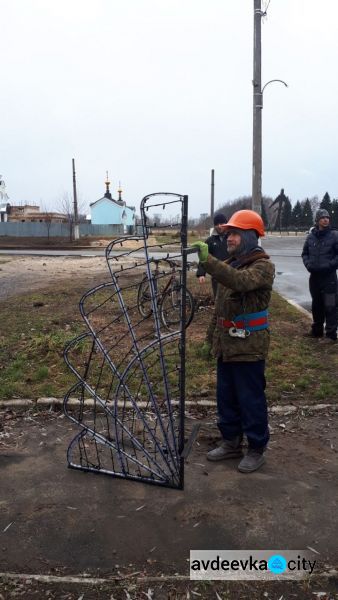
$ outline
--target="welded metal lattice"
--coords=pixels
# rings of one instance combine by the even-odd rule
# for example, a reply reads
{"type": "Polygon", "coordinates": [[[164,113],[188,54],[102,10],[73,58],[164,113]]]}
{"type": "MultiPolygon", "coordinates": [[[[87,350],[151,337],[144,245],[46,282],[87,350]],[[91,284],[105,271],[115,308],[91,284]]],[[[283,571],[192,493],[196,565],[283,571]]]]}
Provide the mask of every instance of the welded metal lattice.
{"type": "Polygon", "coordinates": [[[64,407],[66,416],[80,427],[80,431],[69,445],[67,456],[69,467],[183,489],[184,465],[182,454],[184,443],[185,343],[186,318],[192,318],[193,302],[186,287],[187,203],[187,196],[165,193],[146,196],[141,203],[141,235],[121,238],[110,243],[106,250],[106,258],[112,280],[96,287],[85,293],[80,302],[80,311],[88,330],[68,344],[64,353],[66,362],[78,380],[65,396],[64,407]],[[161,221],[168,213],[167,228],[178,233],[174,245],[165,234],[159,248],[158,241],[151,242],[157,212],[161,212],[161,221]],[[176,215],[174,224],[172,214],[176,215]]]}

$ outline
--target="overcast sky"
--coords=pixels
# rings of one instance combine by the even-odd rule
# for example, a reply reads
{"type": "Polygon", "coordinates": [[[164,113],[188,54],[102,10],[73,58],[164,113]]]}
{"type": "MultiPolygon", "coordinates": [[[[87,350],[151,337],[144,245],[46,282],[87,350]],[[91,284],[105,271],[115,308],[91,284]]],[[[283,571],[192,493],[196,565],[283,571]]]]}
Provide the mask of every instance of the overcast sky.
{"type": "MultiPolygon", "coordinates": [[[[189,195],[189,215],[195,216],[208,211],[210,204],[210,171],[215,168],[215,206],[242,195],[251,195],[252,140],[253,14],[253,0],[5,0],[0,0],[1,18],[0,49],[0,171],[6,183],[11,203],[40,203],[42,207],[57,208],[64,193],[72,194],[71,159],[75,157],[79,194],[87,206],[103,195],[105,176],[108,169],[113,196],[120,180],[128,204],[139,206],[142,196],[157,191],[170,191],[189,195]]],[[[274,82],[264,92],[263,127],[263,193],[276,198],[282,186],[292,202],[312,195],[338,197],[338,75],[338,4],[336,0],[271,0],[262,27],[262,83],[277,78],[287,81],[289,88],[274,82]]],[[[265,8],[270,0],[262,0],[265,8]]]]}

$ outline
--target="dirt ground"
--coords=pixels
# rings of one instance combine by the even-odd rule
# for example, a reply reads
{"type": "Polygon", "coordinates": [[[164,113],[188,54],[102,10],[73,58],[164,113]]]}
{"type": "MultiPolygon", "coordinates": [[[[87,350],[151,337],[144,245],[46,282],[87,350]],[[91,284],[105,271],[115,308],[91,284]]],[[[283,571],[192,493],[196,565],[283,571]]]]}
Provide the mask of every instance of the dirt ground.
{"type": "Polygon", "coordinates": [[[104,257],[70,257],[66,256],[56,257],[20,256],[0,255],[0,276],[1,280],[0,293],[0,299],[4,299],[19,295],[29,290],[33,291],[45,288],[50,284],[58,281],[77,278],[83,278],[84,275],[88,276],[88,280],[92,276],[102,274],[103,281],[109,278],[108,268],[104,257]]]}
{"type": "MultiPolygon", "coordinates": [[[[184,492],[67,469],[66,448],[77,432],[76,428],[61,412],[33,410],[19,413],[9,409],[0,412],[0,600],[15,597],[113,600],[147,598],[190,599],[194,598],[243,599],[338,598],[337,501],[338,437],[337,414],[333,406],[323,412],[299,412],[286,416],[271,416],[271,436],[266,465],[256,473],[246,476],[237,471],[237,461],[233,460],[217,464],[207,463],[205,455],[218,439],[214,411],[187,414],[187,431],[200,417],[202,426],[186,465],[184,492]],[[303,585],[293,582],[262,584],[194,584],[188,580],[189,549],[309,549],[318,564],[312,580],[303,585]],[[71,583],[70,577],[81,576],[83,582],[71,583]],[[98,578],[93,585],[85,584],[85,578],[98,578]],[[48,575],[57,576],[58,582],[43,580],[48,575]],[[12,573],[24,575],[15,579],[9,578],[12,573]],[[42,577],[38,583],[28,575],[42,577]]],[[[103,258],[54,258],[0,256],[1,298],[9,298],[29,290],[46,288],[49,283],[72,278],[102,274],[103,281],[110,277],[103,258]]]]}
{"type": "MultiPolygon", "coordinates": [[[[184,492],[71,470],[66,467],[66,448],[76,432],[74,425],[58,412],[34,412],[16,413],[7,410],[1,414],[4,427],[0,437],[0,458],[2,487],[0,506],[0,572],[7,573],[53,574],[59,576],[84,574],[94,577],[124,578],[136,573],[139,579],[146,576],[188,576],[189,549],[309,549],[318,563],[316,575],[338,568],[338,554],[336,533],[338,488],[337,480],[338,456],[337,414],[329,410],[320,417],[312,414],[272,418],[271,437],[266,465],[258,472],[249,476],[238,473],[236,460],[213,464],[206,461],[205,454],[216,442],[218,435],[213,419],[204,420],[197,440],[187,461],[184,492]]],[[[195,423],[195,416],[187,419],[187,430],[195,423]]],[[[336,585],[332,577],[327,585],[336,585]]]]}
{"type": "MultiPolygon", "coordinates": [[[[89,281],[92,276],[102,275],[102,281],[110,280],[110,275],[106,260],[104,256],[91,256],[87,257],[81,256],[38,256],[0,255],[0,256],[0,277],[1,281],[0,292],[0,300],[22,294],[28,290],[33,291],[45,288],[50,284],[63,280],[78,278],[82,280],[86,276],[89,281]]],[[[140,242],[128,241],[128,250],[136,250],[143,247],[140,242]]],[[[123,260],[123,264],[131,263],[136,259],[126,258],[123,260]]],[[[156,243],[155,239],[149,237],[149,243],[156,243]]]]}

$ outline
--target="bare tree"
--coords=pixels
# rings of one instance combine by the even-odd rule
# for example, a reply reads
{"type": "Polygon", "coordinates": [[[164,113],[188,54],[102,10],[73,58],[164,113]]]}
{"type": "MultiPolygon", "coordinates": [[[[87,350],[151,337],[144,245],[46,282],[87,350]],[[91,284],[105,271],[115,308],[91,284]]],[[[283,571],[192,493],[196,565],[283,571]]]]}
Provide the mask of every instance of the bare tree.
{"type": "MultiPolygon", "coordinates": [[[[74,229],[75,221],[73,200],[70,197],[69,192],[64,192],[62,196],[59,201],[59,206],[62,212],[66,217],[69,230],[69,240],[72,241],[74,240],[74,229]]],[[[85,207],[85,202],[78,196],[77,202],[78,208],[78,214],[84,213],[85,207]]]]}
{"type": "Polygon", "coordinates": [[[73,242],[74,236],[74,215],[73,204],[68,193],[65,192],[60,200],[60,208],[62,212],[66,217],[69,230],[69,240],[73,242]]]}
{"type": "Polygon", "coordinates": [[[53,212],[42,203],[41,206],[41,211],[43,215],[43,222],[45,226],[47,231],[47,236],[48,242],[49,244],[50,238],[50,231],[53,219],[53,212]]]}
{"type": "Polygon", "coordinates": [[[314,196],[310,198],[309,199],[309,203],[310,201],[311,208],[313,215],[314,215],[319,208],[320,205],[320,201],[317,195],[314,196]]]}

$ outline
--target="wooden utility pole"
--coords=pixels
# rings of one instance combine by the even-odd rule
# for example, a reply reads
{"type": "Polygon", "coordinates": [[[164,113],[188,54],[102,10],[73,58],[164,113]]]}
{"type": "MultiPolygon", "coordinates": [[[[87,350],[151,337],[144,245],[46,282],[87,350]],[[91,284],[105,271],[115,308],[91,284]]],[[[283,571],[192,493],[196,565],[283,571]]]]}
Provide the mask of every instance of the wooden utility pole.
{"type": "Polygon", "coordinates": [[[262,197],[262,98],[261,75],[261,20],[263,14],[261,8],[261,0],[254,0],[254,37],[253,60],[253,153],[252,176],[252,209],[261,215],[262,197]]]}
{"type": "Polygon", "coordinates": [[[214,169],[212,169],[211,172],[211,202],[210,213],[211,219],[213,222],[214,212],[214,173],[214,169]]]}
{"type": "Polygon", "coordinates": [[[79,233],[78,212],[77,194],[76,183],[75,162],[75,161],[74,157],[72,160],[73,180],[73,191],[74,213],[74,238],[75,240],[79,239],[79,233]]]}

